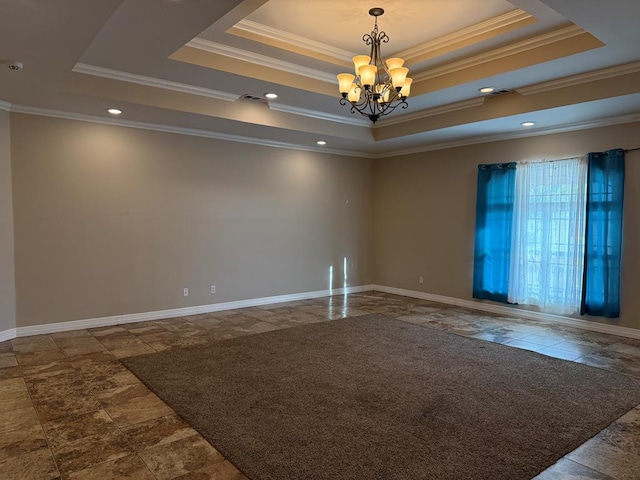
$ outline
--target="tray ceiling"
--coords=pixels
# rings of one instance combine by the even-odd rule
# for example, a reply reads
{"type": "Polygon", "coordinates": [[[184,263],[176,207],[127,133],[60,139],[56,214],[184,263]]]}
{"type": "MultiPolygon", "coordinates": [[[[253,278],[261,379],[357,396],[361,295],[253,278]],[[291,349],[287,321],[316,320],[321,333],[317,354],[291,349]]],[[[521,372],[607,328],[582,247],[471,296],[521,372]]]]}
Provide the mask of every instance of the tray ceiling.
{"type": "Polygon", "coordinates": [[[19,73],[0,68],[0,108],[116,123],[105,111],[114,105],[124,111],[117,122],[234,140],[369,156],[383,156],[462,143],[596,125],[599,117],[603,123],[634,121],[640,112],[640,33],[630,19],[640,17],[640,5],[630,0],[585,5],[578,0],[384,0],[377,1],[297,0],[103,0],[98,9],[80,0],[61,0],[54,9],[47,0],[9,1],[0,4],[0,59],[22,61],[26,67],[19,73]],[[349,57],[367,51],[361,36],[374,26],[368,8],[386,8],[378,24],[391,40],[382,46],[382,55],[406,57],[414,82],[407,112],[384,117],[375,127],[338,104],[336,73],[351,70],[349,57]],[[510,92],[499,96],[482,96],[477,90],[488,85],[510,92]],[[526,118],[536,119],[537,125],[524,131],[519,123],[526,118]],[[278,100],[266,101],[264,93],[278,93],[278,100]],[[316,147],[315,139],[327,140],[326,147],[316,147]],[[243,100],[247,94],[258,100],[243,100]]]}

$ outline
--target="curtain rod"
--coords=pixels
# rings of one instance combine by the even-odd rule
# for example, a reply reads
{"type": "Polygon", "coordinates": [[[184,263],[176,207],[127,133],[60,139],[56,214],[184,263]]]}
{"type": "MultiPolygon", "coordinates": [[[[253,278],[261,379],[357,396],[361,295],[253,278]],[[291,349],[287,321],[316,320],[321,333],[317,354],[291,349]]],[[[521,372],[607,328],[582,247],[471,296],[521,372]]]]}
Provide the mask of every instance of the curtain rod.
{"type": "Polygon", "coordinates": [[[637,148],[627,149],[624,150],[625,153],[630,152],[636,151],[640,150],[640,147],[637,148]]]}

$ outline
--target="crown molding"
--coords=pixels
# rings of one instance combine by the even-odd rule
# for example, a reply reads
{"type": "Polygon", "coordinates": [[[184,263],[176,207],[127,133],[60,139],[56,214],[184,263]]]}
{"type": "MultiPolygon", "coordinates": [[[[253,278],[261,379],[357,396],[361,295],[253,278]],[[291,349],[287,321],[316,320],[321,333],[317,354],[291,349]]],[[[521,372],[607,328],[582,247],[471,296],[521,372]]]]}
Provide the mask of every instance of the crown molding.
{"type": "Polygon", "coordinates": [[[12,110],[11,109],[12,104],[11,103],[0,100],[0,110],[8,111],[12,110]]]}
{"type": "Polygon", "coordinates": [[[269,103],[269,107],[271,110],[298,115],[319,119],[340,123],[358,126],[371,126],[371,121],[363,117],[350,117],[313,110],[292,106],[273,102],[275,103],[269,103]]]}
{"type": "Polygon", "coordinates": [[[640,61],[630,63],[585,73],[562,78],[529,86],[515,89],[517,92],[525,96],[578,85],[595,81],[607,79],[628,74],[640,72],[640,61]]]}
{"type": "Polygon", "coordinates": [[[469,138],[460,140],[429,145],[386,153],[374,154],[372,158],[387,158],[446,149],[492,142],[516,139],[528,137],[549,135],[559,133],[610,126],[636,122],[640,121],[640,114],[625,115],[589,121],[544,128],[523,131],[469,138]]]}
{"type": "Polygon", "coordinates": [[[101,117],[85,114],[55,110],[29,106],[12,104],[11,112],[42,116],[117,126],[185,135],[242,143],[312,152],[364,158],[372,158],[370,154],[330,148],[300,145],[283,142],[203,130],[120,119],[101,117]]]}
{"type": "Polygon", "coordinates": [[[398,52],[395,56],[405,58],[407,63],[410,63],[413,59],[427,55],[443,49],[452,49],[459,43],[470,40],[474,38],[488,34],[502,28],[521,22],[534,19],[532,15],[520,9],[517,9],[510,12],[470,26],[408,49],[398,52]]]}
{"type": "Polygon", "coordinates": [[[490,62],[526,52],[530,50],[571,38],[584,34],[586,32],[575,24],[502,47],[477,55],[443,65],[439,67],[429,68],[413,75],[414,82],[422,81],[453,73],[462,70],[479,66],[490,62]]]}
{"type": "Polygon", "coordinates": [[[295,47],[301,47],[306,50],[325,56],[333,58],[338,62],[346,62],[351,63],[354,53],[334,46],[312,40],[305,37],[294,34],[252,21],[243,19],[231,28],[228,32],[234,34],[233,30],[236,29],[250,34],[295,47]]]}
{"type": "Polygon", "coordinates": [[[121,81],[170,90],[226,101],[234,101],[238,99],[238,95],[228,93],[166,80],[129,73],[86,64],[78,63],[73,67],[72,72],[90,75],[121,81]]]}
{"type": "MultiPolygon", "coordinates": [[[[442,49],[452,49],[458,44],[485,35],[514,24],[527,21],[536,20],[532,15],[520,9],[512,11],[473,25],[425,43],[404,50],[394,55],[406,59],[407,65],[415,58],[431,54],[442,49]]],[[[227,31],[233,34],[235,29],[245,32],[253,36],[262,37],[269,40],[297,48],[301,48],[334,59],[336,63],[341,62],[351,63],[351,59],[356,53],[316,41],[262,24],[244,19],[227,31]]]]}
{"type": "Polygon", "coordinates": [[[377,124],[371,127],[375,129],[383,128],[386,126],[399,124],[433,116],[440,115],[452,112],[483,105],[486,97],[475,97],[471,99],[422,110],[412,113],[390,118],[385,118],[384,124],[380,125],[377,124]]]}
{"type": "Polygon", "coordinates": [[[469,138],[450,142],[437,143],[418,147],[381,153],[367,153],[321,147],[306,146],[276,141],[195,129],[112,118],[42,108],[15,104],[9,104],[11,112],[80,121],[117,126],[214,139],[241,143],[296,150],[361,158],[380,159],[485,143],[574,131],[636,122],[640,122],[640,114],[633,114],[532,130],[523,131],[469,138]]]}
{"type": "Polygon", "coordinates": [[[189,47],[228,57],[258,65],[322,81],[333,84],[336,83],[335,75],[318,70],[300,66],[295,64],[252,52],[198,38],[195,38],[185,45],[189,47]]]}

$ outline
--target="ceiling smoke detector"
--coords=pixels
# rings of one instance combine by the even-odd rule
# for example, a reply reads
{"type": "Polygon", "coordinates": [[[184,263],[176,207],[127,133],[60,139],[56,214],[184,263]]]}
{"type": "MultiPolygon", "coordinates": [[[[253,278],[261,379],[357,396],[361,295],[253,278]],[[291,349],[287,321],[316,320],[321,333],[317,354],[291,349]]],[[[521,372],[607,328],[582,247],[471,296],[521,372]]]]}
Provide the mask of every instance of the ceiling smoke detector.
{"type": "Polygon", "coordinates": [[[24,66],[23,63],[15,61],[8,61],[6,63],[9,69],[13,71],[17,71],[22,70],[24,66]]]}

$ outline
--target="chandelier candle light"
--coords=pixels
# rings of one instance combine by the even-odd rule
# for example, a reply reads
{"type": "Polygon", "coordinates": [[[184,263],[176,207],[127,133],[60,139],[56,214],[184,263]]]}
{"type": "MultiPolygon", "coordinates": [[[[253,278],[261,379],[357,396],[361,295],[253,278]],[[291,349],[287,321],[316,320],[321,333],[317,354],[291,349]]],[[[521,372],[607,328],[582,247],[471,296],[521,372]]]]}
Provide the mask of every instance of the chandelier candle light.
{"type": "Polygon", "coordinates": [[[406,100],[410,93],[412,78],[407,78],[408,68],[403,66],[404,62],[403,58],[390,58],[383,62],[380,52],[380,43],[389,43],[389,38],[384,31],[378,31],[377,19],[385,12],[382,8],[371,8],[368,13],[376,18],[373,31],[363,36],[364,43],[371,46],[370,56],[364,55],[356,55],[353,60],[356,75],[345,73],[337,75],[339,83],[339,90],[342,96],[340,100],[340,105],[350,105],[352,113],[358,112],[367,117],[375,124],[379,117],[389,114],[401,105],[404,110],[408,107],[406,100]]]}

